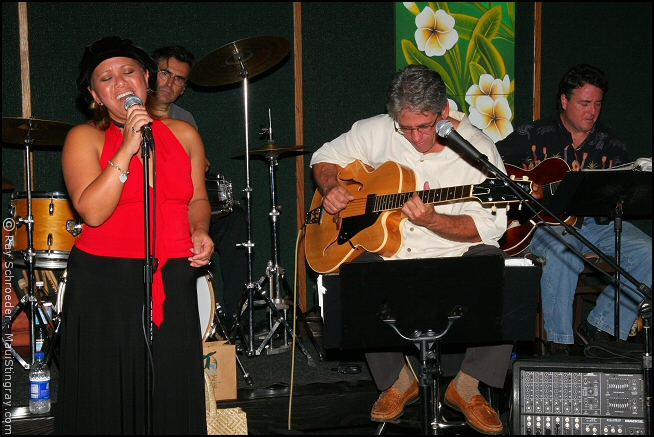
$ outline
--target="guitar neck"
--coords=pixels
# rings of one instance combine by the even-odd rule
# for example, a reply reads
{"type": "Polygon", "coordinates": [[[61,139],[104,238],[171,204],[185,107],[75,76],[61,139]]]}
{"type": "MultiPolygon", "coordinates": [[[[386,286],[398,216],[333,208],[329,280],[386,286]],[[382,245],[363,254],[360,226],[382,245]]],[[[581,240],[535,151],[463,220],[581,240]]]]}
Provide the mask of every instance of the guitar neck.
{"type": "Polygon", "coordinates": [[[418,191],[383,195],[373,195],[374,201],[372,208],[372,212],[382,212],[401,208],[416,192],[424,204],[436,204],[469,198],[475,198],[472,194],[474,185],[458,186],[418,191]]]}

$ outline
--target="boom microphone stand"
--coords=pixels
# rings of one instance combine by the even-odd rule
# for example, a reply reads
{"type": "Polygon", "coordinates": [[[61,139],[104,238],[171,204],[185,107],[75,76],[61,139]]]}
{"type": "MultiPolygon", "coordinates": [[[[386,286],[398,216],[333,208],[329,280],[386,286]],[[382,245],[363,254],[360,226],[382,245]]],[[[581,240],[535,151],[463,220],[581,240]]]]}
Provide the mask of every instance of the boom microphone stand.
{"type": "MultiPolygon", "coordinates": [[[[645,410],[645,432],[648,436],[650,432],[651,376],[652,360],[649,348],[649,330],[651,323],[651,315],[652,295],[651,288],[635,279],[630,273],[614,262],[604,253],[584,237],[575,229],[539,203],[531,194],[524,191],[507,175],[492,164],[485,155],[481,153],[471,144],[455,131],[451,122],[447,120],[442,120],[437,123],[436,129],[439,136],[447,139],[471,158],[482,165],[507,185],[522,199],[532,202],[548,215],[552,217],[564,228],[567,233],[571,234],[598,255],[618,273],[627,279],[635,287],[634,289],[643,300],[638,308],[643,311],[643,317],[646,321],[645,326],[645,351],[643,357],[643,368],[647,402],[645,410]]],[[[579,257],[598,271],[602,270],[590,262],[578,251],[569,245],[561,238],[562,242],[579,257]]],[[[620,276],[616,274],[615,281],[620,276]]],[[[528,203],[528,207],[532,208],[528,203]]]]}

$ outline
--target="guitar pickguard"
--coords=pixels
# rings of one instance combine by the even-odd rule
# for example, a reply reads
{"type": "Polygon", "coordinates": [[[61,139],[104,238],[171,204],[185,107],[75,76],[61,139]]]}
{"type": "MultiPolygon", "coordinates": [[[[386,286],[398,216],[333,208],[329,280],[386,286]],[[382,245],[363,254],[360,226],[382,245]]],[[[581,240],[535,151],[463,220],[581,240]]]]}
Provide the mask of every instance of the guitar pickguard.
{"type": "Polygon", "coordinates": [[[337,244],[341,245],[347,242],[362,230],[371,226],[377,221],[381,213],[377,212],[378,213],[372,213],[356,216],[343,218],[341,221],[341,225],[337,241],[337,244]]]}

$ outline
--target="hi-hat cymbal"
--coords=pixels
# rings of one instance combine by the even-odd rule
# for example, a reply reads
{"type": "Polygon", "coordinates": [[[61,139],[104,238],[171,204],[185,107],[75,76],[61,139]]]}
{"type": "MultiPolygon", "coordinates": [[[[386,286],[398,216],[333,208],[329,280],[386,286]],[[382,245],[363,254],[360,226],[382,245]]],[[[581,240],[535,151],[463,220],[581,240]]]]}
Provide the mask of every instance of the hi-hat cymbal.
{"type": "Polygon", "coordinates": [[[73,126],[72,124],[31,118],[19,118],[3,117],[2,132],[2,139],[3,143],[24,144],[27,136],[32,140],[30,144],[40,146],[63,146],[67,133],[73,126]]]}
{"type": "Polygon", "coordinates": [[[191,72],[189,79],[194,83],[201,86],[216,86],[232,84],[243,80],[246,72],[249,79],[271,68],[283,59],[290,52],[290,43],[286,38],[275,36],[258,36],[229,43],[215,50],[204,57],[195,65],[191,72]]]}
{"type": "Polygon", "coordinates": [[[14,184],[8,179],[3,176],[2,179],[2,191],[9,190],[13,190],[14,188],[14,184]]]}
{"type": "MultiPolygon", "coordinates": [[[[250,149],[249,152],[251,154],[257,154],[267,156],[277,156],[283,153],[293,152],[300,153],[310,153],[304,150],[305,146],[301,145],[287,146],[272,142],[270,142],[260,148],[256,149],[250,149]]],[[[238,156],[245,156],[246,150],[240,151],[238,156]]]]}

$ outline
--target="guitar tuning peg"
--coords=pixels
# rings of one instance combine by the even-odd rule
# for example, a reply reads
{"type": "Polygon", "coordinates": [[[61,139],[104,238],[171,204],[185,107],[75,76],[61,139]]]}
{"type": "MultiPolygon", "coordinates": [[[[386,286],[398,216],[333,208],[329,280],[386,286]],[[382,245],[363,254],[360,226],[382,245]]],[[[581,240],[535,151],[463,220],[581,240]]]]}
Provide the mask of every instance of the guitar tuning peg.
{"type": "Polygon", "coordinates": [[[507,204],[506,207],[506,208],[507,213],[510,209],[510,204],[507,204]]]}
{"type": "Polygon", "coordinates": [[[495,205],[493,205],[491,209],[492,213],[496,213],[497,211],[497,206],[495,205]]]}
{"type": "Polygon", "coordinates": [[[511,174],[513,175],[510,175],[510,179],[513,180],[515,180],[515,175],[511,174]]]}
{"type": "Polygon", "coordinates": [[[518,208],[519,211],[523,210],[522,209],[522,202],[520,202],[518,208]]]}
{"type": "Polygon", "coordinates": [[[529,180],[528,176],[524,175],[523,175],[522,179],[524,180],[522,181],[527,181],[529,180]]]}

